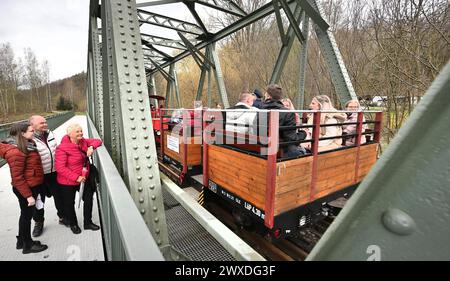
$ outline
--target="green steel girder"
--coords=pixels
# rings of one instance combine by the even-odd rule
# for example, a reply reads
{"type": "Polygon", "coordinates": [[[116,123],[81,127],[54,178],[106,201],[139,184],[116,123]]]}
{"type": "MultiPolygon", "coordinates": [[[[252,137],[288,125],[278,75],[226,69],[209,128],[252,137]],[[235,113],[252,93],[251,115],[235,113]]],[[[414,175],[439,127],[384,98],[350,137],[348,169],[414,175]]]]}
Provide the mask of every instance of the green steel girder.
{"type": "MultiPolygon", "coordinates": [[[[292,22],[285,35],[287,41],[283,43],[282,48],[281,46],[280,52],[273,70],[272,76],[270,80],[270,84],[278,83],[280,79],[291,50],[295,39],[294,34],[294,30],[292,22]]],[[[300,22],[302,13],[302,11],[299,5],[296,5],[294,10],[293,15],[296,20],[296,22],[300,22]]]]}
{"type": "Polygon", "coordinates": [[[317,0],[297,0],[298,3],[301,7],[311,19],[322,31],[326,31],[329,29],[329,25],[327,21],[326,21],[324,17],[324,13],[318,10],[317,7],[317,0]]]}
{"type": "MultiPolygon", "coordinates": [[[[224,108],[229,108],[230,106],[226,89],[225,85],[222,71],[219,57],[218,57],[215,46],[215,43],[212,43],[207,50],[209,53],[209,57],[212,59],[214,67],[213,70],[215,74],[216,81],[220,99],[224,108]]],[[[211,87],[209,87],[210,91],[211,87]]],[[[210,78],[209,81],[211,80],[210,78]]]]}
{"type": "Polygon", "coordinates": [[[150,44],[147,44],[147,42],[143,40],[141,40],[143,44],[143,46],[145,46],[149,49],[143,48],[144,54],[144,56],[153,57],[151,58],[156,58],[160,59],[164,61],[171,61],[173,58],[164,52],[161,51],[154,47],[150,44]]]}
{"type": "Polygon", "coordinates": [[[302,20],[303,26],[303,31],[305,35],[305,42],[301,45],[300,52],[300,60],[299,64],[300,68],[299,75],[299,90],[297,94],[297,100],[296,109],[300,110],[304,109],[305,103],[305,94],[306,76],[307,58],[309,41],[310,21],[309,17],[305,13],[302,20]]]}
{"type": "Polygon", "coordinates": [[[175,95],[175,100],[177,104],[177,108],[181,108],[182,106],[181,98],[180,93],[177,75],[176,68],[176,64],[174,63],[175,64],[171,65],[169,72],[171,76],[172,78],[173,76],[173,81],[169,82],[171,83],[172,94],[173,92],[175,95]]]}
{"type": "Polygon", "coordinates": [[[108,78],[113,79],[117,90],[110,93],[119,105],[118,132],[120,136],[122,161],[115,164],[122,167],[123,176],[137,207],[161,250],[169,247],[168,233],[163,203],[160,178],[149,103],[147,84],[144,66],[142,46],[140,40],[139,24],[135,0],[112,0],[103,2],[106,16],[112,20],[106,20],[106,27],[103,32],[110,30],[111,36],[106,39],[111,41],[109,57],[114,61],[112,75],[108,78]]]}
{"type": "Polygon", "coordinates": [[[169,81],[173,81],[174,79],[174,77],[168,72],[159,66],[160,65],[156,63],[153,59],[149,58],[148,59],[155,67],[159,69],[159,71],[164,78],[169,81]]]}
{"type": "Polygon", "coordinates": [[[309,260],[450,260],[450,150],[449,142],[450,136],[450,61],[435,81],[382,156],[366,177],[350,200],[308,257],[309,260]]]}
{"type": "MultiPolygon", "coordinates": [[[[333,34],[330,30],[324,30],[313,20],[315,24],[314,27],[322,54],[328,66],[335,89],[342,106],[349,100],[358,98],[357,97],[347,70],[333,34]]],[[[321,6],[316,0],[307,0],[316,10],[319,14],[323,16],[325,15],[321,6]]]]}
{"type": "Polygon", "coordinates": [[[120,105],[116,97],[119,89],[118,88],[117,81],[115,77],[117,72],[116,67],[116,63],[113,58],[114,48],[112,41],[113,36],[111,28],[112,26],[112,18],[110,10],[106,8],[109,6],[109,2],[105,2],[101,7],[102,11],[102,50],[103,80],[103,109],[104,131],[103,140],[105,146],[111,155],[119,171],[123,173],[123,168],[120,164],[122,161],[121,146],[122,146],[120,133],[119,132],[119,127],[120,105]]]}
{"type": "Polygon", "coordinates": [[[201,68],[215,68],[214,64],[211,61],[208,57],[202,53],[197,49],[195,47],[184,35],[178,32],[178,35],[182,40],[187,48],[191,53],[191,54],[196,62],[199,66],[201,68]]]}
{"type": "Polygon", "coordinates": [[[180,40],[175,40],[158,36],[150,35],[142,33],[141,34],[141,39],[147,43],[145,45],[149,44],[154,45],[175,49],[182,50],[187,50],[186,46],[182,43],[184,42],[180,40]]]}
{"type": "Polygon", "coordinates": [[[202,20],[198,14],[195,8],[195,2],[189,1],[185,1],[184,3],[187,7],[191,13],[197,23],[201,28],[203,32],[203,34],[209,36],[209,33],[207,29],[202,20]]]}
{"type": "Polygon", "coordinates": [[[184,2],[193,2],[224,12],[240,17],[244,17],[247,15],[245,11],[238,5],[233,1],[229,0],[188,0],[184,2]]]}
{"type": "Polygon", "coordinates": [[[184,3],[187,5],[190,3],[203,5],[217,10],[231,14],[237,16],[242,17],[246,16],[245,11],[238,5],[234,1],[228,0],[162,0],[158,1],[154,1],[141,3],[137,4],[137,7],[145,7],[162,5],[167,4],[180,3],[184,3]]]}
{"type": "MultiPolygon", "coordinates": [[[[197,43],[194,47],[198,50],[202,50],[209,45],[218,41],[253,23],[266,17],[274,13],[274,6],[271,1],[255,11],[251,13],[246,16],[239,19],[234,23],[217,32],[210,37],[197,43]]],[[[187,57],[191,54],[190,51],[184,51],[174,56],[171,62],[167,62],[161,65],[162,68],[166,68],[173,62],[176,62],[182,59],[187,57]]],[[[295,0],[288,0],[288,5],[292,11],[297,4],[295,0]]],[[[150,71],[150,74],[157,72],[156,68],[150,71]]]]}
{"type": "Polygon", "coordinates": [[[276,18],[277,24],[279,31],[280,37],[282,44],[282,45],[286,45],[288,41],[288,38],[284,30],[284,28],[282,18],[278,1],[274,0],[273,3],[274,7],[274,11],[276,18]]]}
{"type": "Polygon", "coordinates": [[[299,20],[295,16],[290,9],[285,0],[273,0],[280,3],[290,23],[290,27],[292,27],[292,29],[300,42],[301,43],[303,43],[305,41],[305,37],[300,29],[300,24],[299,20]]]}

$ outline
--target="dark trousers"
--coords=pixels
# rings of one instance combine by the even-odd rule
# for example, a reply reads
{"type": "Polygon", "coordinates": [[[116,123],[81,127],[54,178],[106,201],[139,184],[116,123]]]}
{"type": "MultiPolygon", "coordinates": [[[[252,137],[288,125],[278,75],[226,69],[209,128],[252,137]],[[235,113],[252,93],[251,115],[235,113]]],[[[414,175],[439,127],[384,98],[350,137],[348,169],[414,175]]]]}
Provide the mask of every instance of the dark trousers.
{"type": "MultiPolygon", "coordinates": [[[[31,205],[29,208],[27,199],[22,196],[17,189],[13,187],[13,191],[18,199],[21,212],[19,220],[19,239],[23,241],[25,245],[31,245],[32,241],[31,234],[31,222],[33,214],[35,207],[31,205]]],[[[42,186],[38,186],[31,189],[34,198],[36,199],[38,195],[42,192],[42,186]]]]}
{"type": "MultiPolygon", "coordinates": [[[[56,209],[57,209],[57,214],[59,218],[64,218],[63,211],[64,207],[63,206],[61,195],[61,190],[59,186],[56,181],[56,172],[53,173],[47,174],[44,175],[44,181],[43,192],[41,195],[42,202],[45,204],[46,196],[50,197],[53,196],[56,209]]],[[[44,209],[38,210],[35,208],[33,216],[33,220],[36,222],[44,222],[44,209]]]]}
{"type": "MultiPolygon", "coordinates": [[[[61,195],[62,193],[63,207],[63,212],[65,219],[69,222],[70,226],[78,225],[78,221],[76,215],[75,208],[75,204],[79,204],[75,200],[76,196],[76,192],[79,191],[79,186],[74,186],[60,185],[61,195]]],[[[88,184],[86,184],[83,195],[83,214],[84,224],[88,224],[92,222],[93,195],[94,193],[88,184]]]]}

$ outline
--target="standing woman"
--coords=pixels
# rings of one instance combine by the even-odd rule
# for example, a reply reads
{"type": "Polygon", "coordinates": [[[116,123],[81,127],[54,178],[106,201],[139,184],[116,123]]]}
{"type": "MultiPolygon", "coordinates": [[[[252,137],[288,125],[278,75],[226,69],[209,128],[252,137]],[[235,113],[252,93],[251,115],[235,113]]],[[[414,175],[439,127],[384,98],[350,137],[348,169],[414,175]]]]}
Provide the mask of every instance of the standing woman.
{"type": "Polygon", "coordinates": [[[0,157],[5,159],[9,165],[12,181],[13,191],[18,199],[21,212],[19,223],[19,233],[17,240],[16,249],[23,249],[22,254],[37,253],[45,250],[49,248],[38,241],[33,241],[31,237],[31,222],[38,195],[42,193],[42,186],[44,179],[44,174],[39,153],[33,138],[34,129],[27,123],[14,124],[10,132],[10,137],[0,144],[0,157]]]}
{"type": "MultiPolygon", "coordinates": [[[[82,182],[84,183],[89,176],[89,169],[90,169],[88,157],[92,155],[95,149],[102,145],[102,141],[98,139],[87,139],[83,138],[83,132],[81,126],[77,124],[72,124],[67,129],[67,135],[62,138],[61,143],[56,150],[56,163],[57,181],[60,185],[62,196],[64,209],[65,223],[69,224],[73,233],[77,234],[81,233],[78,223],[75,211],[75,196],[82,182]],[[87,167],[87,173],[84,177],[82,173],[83,167],[87,167]]],[[[83,207],[84,229],[98,230],[101,228],[92,222],[93,193],[91,188],[86,184],[85,192],[83,196],[83,207]]]]}

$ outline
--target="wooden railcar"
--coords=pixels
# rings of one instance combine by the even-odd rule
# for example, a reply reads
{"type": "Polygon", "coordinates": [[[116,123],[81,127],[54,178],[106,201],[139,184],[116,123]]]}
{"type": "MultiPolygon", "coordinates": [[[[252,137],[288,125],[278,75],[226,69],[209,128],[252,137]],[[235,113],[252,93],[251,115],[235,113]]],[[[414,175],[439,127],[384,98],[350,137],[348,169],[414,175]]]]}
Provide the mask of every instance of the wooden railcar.
{"type": "Polygon", "coordinates": [[[160,166],[165,172],[180,184],[183,184],[187,175],[191,175],[201,174],[202,154],[202,133],[201,116],[194,116],[194,111],[190,110],[182,110],[182,116],[177,117],[177,123],[173,119],[173,111],[169,110],[162,110],[161,123],[166,126],[162,133],[160,155],[160,166]],[[200,117],[200,120],[195,119],[200,117]]]}
{"type": "MultiPolygon", "coordinates": [[[[382,114],[377,112],[375,121],[365,122],[367,124],[374,124],[373,130],[362,133],[362,111],[358,120],[356,145],[352,147],[344,147],[336,150],[319,153],[318,148],[320,124],[320,112],[315,114],[314,118],[312,146],[311,153],[305,156],[292,159],[283,158],[280,152],[261,157],[262,146],[253,144],[229,144],[221,145],[205,142],[203,154],[203,183],[205,190],[205,201],[212,200],[222,200],[227,202],[238,216],[240,221],[251,220],[276,237],[288,235],[298,228],[313,222],[331,209],[328,203],[344,196],[350,196],[375,163],[377,158],[381,127],[382,114]],[[360,140],[365,134],[369,141],[362,145],[360,140]]],[[[269,130],[269,145],[279,144],[278,131],[278,113],[274,112],[270,114],[272,121],[269,130]]]]}

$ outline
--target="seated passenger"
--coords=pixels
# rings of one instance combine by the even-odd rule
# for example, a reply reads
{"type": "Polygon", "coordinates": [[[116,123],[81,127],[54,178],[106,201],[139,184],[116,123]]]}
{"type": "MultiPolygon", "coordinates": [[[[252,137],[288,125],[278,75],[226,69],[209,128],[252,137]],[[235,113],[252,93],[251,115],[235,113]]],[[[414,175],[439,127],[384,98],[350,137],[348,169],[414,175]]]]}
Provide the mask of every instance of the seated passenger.
{"type": "MultiPolygon", "coordinates": [[[[293,127],[293,129],[284,130],[280,130],[280,142],[286,142],[301,141],[306,138],[306,132],[302,130],[298,131],[295,129],[296,125],[296,119],[294,113],[286,112],[280,112],[279,117],[279,123],[280,127],[293,127]]],[[[263,109],[270,110],[290,110],[284,106],[282,102],[283,97],[282,88],[278,85],[269,85],[267,91],[268,98],[265,101],[263,105],[263,109]]],[[[291,144],[284,148],[284,152],[286,157],[295,157],[300,156],[306,154],[306,151],[300,146],[295,144],[291,144]]]]}
{"type": "MultiPolygon", "coordinates": [[[[323,113],[321,113],[320,125],[329,125],[333,124],[342,123],[346,120],[346,116],[344,113],[332,112],[337,111],[333,106],[329,97],[325,95],[321,95],[313,98],[311,103],[309,106],[310,110],[319,111],[326,111],[323,113]]],[[[318,151],[321,152],[336,149],[341,147],[342,141],[341,137],[335,139],[323,140],[319,141],[319,146],[318,151]]],[[[339,125],[335,126],[321,127],[320,132],[320,138],[337,137],[342,135],[342,127],[339,125]]],[[[309,114],[307,125],[313,125],[313,114],[309,114]]],[[[308,139],[312,139],[312,128],[308,128],[307,131],[308,135],[308,139]]],[[[307,149],[311,150],[311,143],[305,143],[301,145],[307,149]]]]}
{"type": "MultiPolygon", "coordinates": [[[[354,113],[347,113],[347,116],[346,123],[356,123],[358,120],[358,114],[356,111],[360,111],[361,109],[360,104],[358,100],[351,100],[347,102],[345,107],[347,111],[355,111],[354,113]]],[[[357,133],[357,126],[358,125],[354,124],[349,125],[343,124],[343,133],[345,140],[345,146],[354,146],[355,144],[356,136],[351,136],[345,137],[345,135],[353,135],[357,133]]],[[[365,136],[361,136],[361,144],[367,143],[366,142],[365,136]]],[[[363,124],[362,131],[363,133],[367,129],[367,125],[363,124]]],[[[363,122],[365,122],[364,116],[363,118],[363,122]]]]}
{"type": "Polygon", "coordinates": [[[256,134],[257,119],[256,116],[257,116],[256,112],[248,112],[259,110],[256,108],[252,107],[255,99],[254,95],[250,93],[241,93],[239,102],[234,106],[229,108],[228,110],[239,110],[237,111],[226,111],[226,131],[239,133],[246,134],[256,134]]]}

